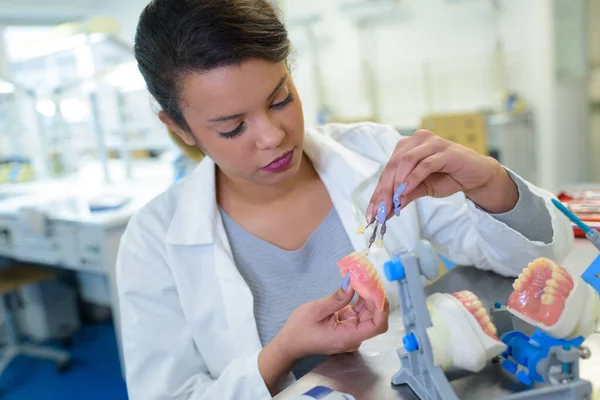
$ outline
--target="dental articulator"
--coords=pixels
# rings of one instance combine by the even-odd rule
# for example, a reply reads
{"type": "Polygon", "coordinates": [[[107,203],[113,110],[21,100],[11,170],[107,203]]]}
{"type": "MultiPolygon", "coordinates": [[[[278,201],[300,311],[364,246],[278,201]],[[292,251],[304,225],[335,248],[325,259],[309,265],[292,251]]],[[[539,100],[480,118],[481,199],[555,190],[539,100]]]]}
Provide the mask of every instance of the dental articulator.
{"type": "MultiPolygon", "coordinates": [[[[440,273],[439,257],[433,248],[427,241],[420,241],[414,251],[399,251],[384,265],[385,279],[397,283],[404,331],[403,343],[397,350],[401,367],[392,379],[392,385],[408,385],[421,400],[459,400],[446,371],[457,370],[475,374],[486,368],[496,368],[498,374],[508,374],[522,388],[510,395],[496,398],[501,400],[526,399],[591,399],[593,385],[579,377],[579,358],[590,358],[590,350],[582,345],[584,340],[598,329],[600,321],[600,255],[581,276],[575,276],[551,260],[543,258],[532,261],[515,281],[507,304],[496,303],[487,309],[472,292],[466,290],[452,294],[436,293],[426,297],[423,284],[423,277],[430,280],[436,279],[440,273]],[[534,332],[530,335],[515,329],[515,318],[531,327],[534,332]]],[[[375,241],[382,248],[386,227],[387,213],[384,206],[380,204],[377,215],[366,227],[375,224],[365,251],[353,253],[343,258],[338,264],[341,273],[361,297],[374,300],[379,309],[385,298],[384,286],[369,258],[369,250],[375,241]],[[381,237],[377,241],[377,228],[381,237]]],[[[555,206],[582,229],[590,241],[600,250],[600,234],[589,228],[559,202],[554,200],[555,206]]],[[[403,185],[393,194],[394,215],[400,214],[400,197],[407,185],[403,185]]],[[[363,234],[366,228],[361,228],[356,233],[363,234]]]]}

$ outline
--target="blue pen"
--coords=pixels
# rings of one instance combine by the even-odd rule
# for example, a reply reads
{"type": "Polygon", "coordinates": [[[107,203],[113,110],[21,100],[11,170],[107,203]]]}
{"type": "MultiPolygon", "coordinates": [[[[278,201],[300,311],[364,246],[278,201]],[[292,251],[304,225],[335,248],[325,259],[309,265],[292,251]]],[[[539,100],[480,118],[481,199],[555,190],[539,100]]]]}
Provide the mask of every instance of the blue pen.
{"type": "Polygon", "coordinates": [[[590,242],[600,251],[600,232],[597,231],[591,228],[586,224],[582,221],[572,212],[558,200],[553,198],[552,201],[555,206],[576,225],[583,231],[590,242]]]}

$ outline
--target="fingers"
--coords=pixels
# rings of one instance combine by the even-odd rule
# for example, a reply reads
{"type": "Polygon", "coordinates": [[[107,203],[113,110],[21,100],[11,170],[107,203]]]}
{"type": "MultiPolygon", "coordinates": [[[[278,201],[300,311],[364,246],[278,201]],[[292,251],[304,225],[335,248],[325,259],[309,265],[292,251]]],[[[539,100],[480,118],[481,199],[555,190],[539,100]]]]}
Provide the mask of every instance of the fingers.
{"type": "Polygon", "coordinates": [[[384,309],[380,312],[375,310],[372,320],[373,327],[376,334],[381,334],[387,332],[388,328],[389,316],[389,302],[386,298],[384,305],[384,309]]]}
{"type": "Polygon", "coordinates": [[[374,300],[366,300],[361,298],[360,304],[358,304],[354,308],[357,314],[357,319],[361,322],[369,320],[373,318],[374,312],[376,312],[376,306],[374,300]]]}
{"type": "MultiPolygon", "coordinates": [[[[447,146],[447,142],[428,131],[418,131],[408,141],[404,141],[396,150],[388,162],[376,187],[367,209],[367,223],[371,222],[372,218],[377,217],[380,224],[393,215],[399,215],[400,197],[404,188],[407,191],[415,188],[418,184],[411,186],[407,181],[417,167],[420,174],[436,172],[431,168],[441,164],[437,157],[418,168],[421,163],[429,158],[442,152],[447,146]],[[402,187],[405,182],[407,187],[402,187]]],[[[425,179],[427,174],[421,180],[425,179]]]]}
{"type": "Polygon", "coordinates": [[[310,303],[312,316],[318,321],[336,314],[338,312],[350,303],[354,295],[354,291],[350,284],[346,290],[341,287],[334,293],[324,298],[314,301],[310,303]]]}
{"type": "MultiPolygon", "coordinates": [[[[406,178],[406,189],[403,194],[408,195],[409,193],[416,188],[427,178],[431,175],[437,172],[444,172],[448,162],[448,154],[443,152],[441,153],[435,153],[421,160],[406,178]]],[[[432,197],[435,193],[430,193],[432,197]]]]}
{"type": "Polygon", "coordinates": [[[421,197],[429,196],[430,197],[447,197],[461,190],[461,187],[459,183],[446,173],[437,173],[437,172],[430,175],[408,194],[407,194],[402,197],[402,206],[405,207],[413,201],[421,197]]]}
{"type": "Polygon", "coordinates": [[[367,302],[361,297],[359,297],[357,302],[353,305],[349,305],[337,312],[338,321],[342,321],[354,318],[360,320],[358,321],[370,318],[369,312],[365,304],[367,302]]]}
{"type": "Polygon", "coordinates": [[[374,218],[379,217],[384,219],[378,222],[382,223],[390,216],[391,206],[391,196],[385,197],[384,192],[393,186],[397,167],[396,164],[396,155],[410,150],[420,144],[420,140],[414,140],[413,137],[400,139],[388,163],[386,164],[377,184],[372,197],[366,211],[366,217],[367,223],[371,223],[374,218]]]}
{"type": "Polygon", "coordinates": [[[344,342],[349,344],[345,347],[350,347],[350,344],[355,343],[359,343],[378,335],[384,333],[388,330],[389,306],[389,302],[386,298],[383,311],[378,311],[375,306],[375,304],[369,301],[365,302],[365,307],[359,315],[359,317],[340,322],[339,327],[341,327],[344,342]],[[368,312],[370,314],[370,318],[365,318],[368,312]]]}
{"type": "Polygon", "coordinates": [[[352,305],[348,305],[336,313],[337,319],[338,321],[342,321],[354,318],[358,318],[358,314],[354,309],[352,305]]]}
{"type": "Polygon", "coordinates": [[[365,299],[361,297],[360,296],[358,300],[356,303],[353,307],[354,311],[358,313],[362,312],[365,308],[365,299]]]}

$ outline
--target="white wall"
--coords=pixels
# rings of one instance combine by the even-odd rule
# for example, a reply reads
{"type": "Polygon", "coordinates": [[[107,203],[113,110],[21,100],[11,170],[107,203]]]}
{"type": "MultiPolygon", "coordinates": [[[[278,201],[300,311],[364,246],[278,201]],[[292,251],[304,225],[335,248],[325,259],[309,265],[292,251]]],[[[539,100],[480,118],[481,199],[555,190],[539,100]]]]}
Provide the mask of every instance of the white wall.
{"type": "MultiPolygon", "coordinates": [[[[337,9],[342,0],[281,0],[296,53],[294,75],[304,103],[307,124],[316,124],[318,107],[307,37],[302,27],[292,22],[317,11],[323,18],[315,28],[320,47],[319,64],[326,83],[325,102],[340,119],[373,118],[367,83],[360,67],[361,55],[370,58],[375,69],[377,102],[380,106],[379,120],[400,127],[414,128],[426,112],[460,112],[498,106],[499,96],[504,92],[496,85],[497,77],[494,72],[494,10],[488,0],[402,0],[398,18],[377,31],[362,52],[359,47],[359,37],[355,28],[337,9]],[[425,84],[427,67],[429,71],[430,91],[425,84]]],[[[557,84],[554,73],[554,20],[552,0],[502,0],[500,26],[507,53],[508,73],[508,88],[521,94],[533,110],[536,120],[536,144],[539,154],[538,169],[540,173],[538,184],[553,190],[567,183],[587,179],[586,156],[580,153],[586,146],[587,131],[581,96],[585,83],[557,84]]],[[[122,37],[132,42],[139,15],[147,0],[131,0],[105,5],[103,12],[117,18],[122,25],[122,37]]]]}
{"type": "MultiPolygon", "coordinates": [[[[399,17],[376,31],[374,43],[369,43],[368,48],[359,48],[356,30],[338,11],[340,0],[332,0],[325,2],[288,0],[285,7],[286,15],[292,20],[307,13],[307,9],[321,9],[326,14],[323,23],[318,26],[320,40],[324,43],[321,53],[321,65],[327,66],[324,71],[330,105],[342,116],[367,115],[371,113],[364,101],[363,80],[358,63],[361,53],[366,54],[374,65],[381,107],[381,117],[383,121],[399,125],[417,126],[422,115],[428,111],[425,93],[425,68],[431,68],[432,105],[436,111],[461,111],[478,109],[484,106],[496,106],[500,93],[495,86],[493,58],[494,44],[494,12],[489,1],[474,0],[455,3],[442,0],[402,0],[399,17]]],[[[508,53],[510,87],[522,91],[527,98],[538,89],[528,72],[523,70],[535,55],[535,38],[530,35],[530,26],[538,10],[529,1],[527,5],[517,0],[504,1],[506,9],[501,13],[503,35],[508,53]]],[[[299,55],[299,69],[304,68],[309,57],[305,35],[300,27],[290,26],[290,32],[299,55]]],[[[310,73],[298,72],[298,85],[302,88],[311,88],[310,73]]],[[[307,114],[312,117],[313,109],[310,104],[307,114]]]]}
{"type": "MultiPolygon", "coordinates": [[[[461,112],[496,106],[504,90],[498,85],[493,59],[495,40],[494,26],[495,14],[490,1],[403,0],[400,7],[401,15],[394,23],[377,30],[375,42],[362,51],[357,44],[356,31],[336,10],[342,0],[316,1],[286,0],[285,13],[292,20],[307,15],[309,8],[322,10],[326,18],[318,25],[319,41],[323,44],[320,61],[327,84],[328,104],[339,117],[370,116],[370,111],[358,62],[360,52],[367,52],[375,64],[380,111],[379,120],[401,127],[415,127],[426,112],[461,112]],[[432,98],[428,104],[428,90],[425,84],[424,65],[429,65],[432,98]]],[[[500,15],[500,28],[505,48],[508,67],[508,88],[524,97],[535,114],[539,178],[536,183],[554,191],[564,184],[586,180],[588,173],[586,158],[587,128],[586,80],[558,83],[555,78],[554,41],[554,15],[553,2],[549,0],[503,0],[500,15]]],[[[298,86],[304,94],[308,123],[314,123],[318,106],[311,96],[314,86],[308,66],[309,54],[305,36],[300,27],[291,27],[290,31],[299,54],[296,78],[298,86]]]]}
{"type": "MultiPolygon", "coordinates": [[[[588,153],[590,160],[590,179],[596,181],[600,181],[600,157],[597,156],[600,154],[600,24],[596,23],[590,23],[589,26],[591,65],[592,63],[592,85],[590,91],[590,98],[596,105],[591,115],[590,146],[588,153]]],[[[600,21],[600,0],[590,0],[590,21],[600,21]]]]}
{"type": "Polygon", "coordinates": [[[140,15],[143,9],[149,2],[149,0],[129,0],[125,1],[119,0],[107,0],[103,5],[101,9],[102,16],[111,16],[117,20],[121,27],[120,37],[133,45],[136,27],[140,15]]]}

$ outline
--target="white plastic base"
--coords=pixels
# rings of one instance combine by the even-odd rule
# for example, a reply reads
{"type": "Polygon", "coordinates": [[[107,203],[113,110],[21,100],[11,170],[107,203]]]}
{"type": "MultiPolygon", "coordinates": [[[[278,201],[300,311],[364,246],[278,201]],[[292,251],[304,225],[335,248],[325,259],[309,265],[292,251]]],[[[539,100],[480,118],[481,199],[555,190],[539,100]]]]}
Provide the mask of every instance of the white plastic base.
{"type": "Polygon", "coordinates": [[[499,355],[506,350],[506,344],[493,339],[484,332],[476,319],[459,301],[449,294],[436,293],[426,298],[433,326],[428,329],[428,335],[431,343],[434,356],[434,363],[441,366],[445,370],[453,367],[477,373],[482,370],[489,360],[499,355]]]}
{"type": "Polygon", "coordinates": [[[551,326],[547,326],[507,306],[508,311],[515,316],[523,321],[540,329],[552,337],[560,339],[577,337],[582,335],[587,336],[592,333],[595,328],[591,328],[591,332],[587,332],[592,324],[590,322],[590,317],[595,316],[594,320],[600,319],[600,301],[595,290],[579,277],[574,280],[574,287],[565,302],[564,308],[557,322],[551,326]]]}

